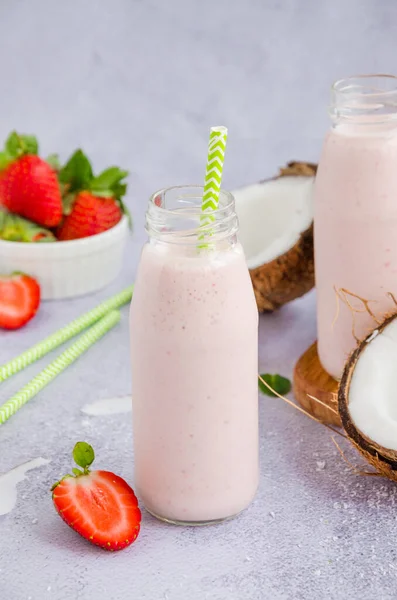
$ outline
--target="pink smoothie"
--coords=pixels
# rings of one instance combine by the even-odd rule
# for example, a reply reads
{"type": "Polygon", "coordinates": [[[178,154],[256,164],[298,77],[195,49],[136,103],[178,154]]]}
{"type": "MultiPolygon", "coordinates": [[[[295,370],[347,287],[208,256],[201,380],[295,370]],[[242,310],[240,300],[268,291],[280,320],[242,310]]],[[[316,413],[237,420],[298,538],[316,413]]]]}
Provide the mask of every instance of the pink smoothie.
{"type": "MultiPolygon", "coordinates": [[[[388,126],[362,124],[336,127],[326,138],[315,185],[315,236],[316,284],[318,299],[318,343],[320,359],[325,369],[336,378],[340,378],[346,359],[356,344],[352,331],[352,314],[344,303],[340,303],[339,316],[333,326],[336,313],[336,297],[334,288],[347,288],[350,292],[375,301],[369,305],[377,316],[382,316],[394,307],[386,292],[392,292],[397,296],[397,130],[388,126]]],[[[355,332],[362,339],[375,325],[375,321],[366,313],[357,313],[355,332]]],[[[362,310],[362,304],[350,296],[351,303],[362,310]]]]}
{"type": "Polygon", "coordinates": [[[131,307],[131,326],[133,381],[133,415],[135,458],[135,478],[137,489],[147,509],[156,515],[174,521],[211,521],[235,515],[248,505],[256,492],[258,481],[258,393],[257,384],[258,314],[249,275],[240,244],[224,252],[186,255],[159,242],[144,246],[131,307]]]}

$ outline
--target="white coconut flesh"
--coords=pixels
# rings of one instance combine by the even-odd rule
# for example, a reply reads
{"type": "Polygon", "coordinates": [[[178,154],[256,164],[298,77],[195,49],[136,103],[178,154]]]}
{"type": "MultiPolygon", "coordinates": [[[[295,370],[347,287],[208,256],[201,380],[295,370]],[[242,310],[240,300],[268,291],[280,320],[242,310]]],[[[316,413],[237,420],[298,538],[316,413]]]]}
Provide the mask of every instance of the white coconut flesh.
{"type": "Polygon", "coordinates": [[[236,210],[240,223],[239,238],[244,249],[249,269],[254,269],[270,262],[289,251],[298,241],[302,233],[307,230],[313,220],[313,189],[314,177],[294,176],[285,176],[257,184],[251,185],[233,192],[236,203],[236,210]]]}
{"type": "Polygon", "coordinates": [[[355,366],[350,383],[348,395],[348,410],[355,427],[378,445],[388,449],[397,450],[397,317],[387,325],[381,332],[375,331],[360,354],[355,366]]]}

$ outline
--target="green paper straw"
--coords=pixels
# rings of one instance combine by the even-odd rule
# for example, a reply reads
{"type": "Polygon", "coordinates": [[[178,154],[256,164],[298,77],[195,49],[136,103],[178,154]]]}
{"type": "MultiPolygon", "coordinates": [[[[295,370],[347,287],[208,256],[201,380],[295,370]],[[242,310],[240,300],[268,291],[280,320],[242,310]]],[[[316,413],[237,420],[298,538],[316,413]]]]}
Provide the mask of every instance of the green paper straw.
{"type": "MultiPolygon", "coordinates": [[[[206,170],[202,202],[202,213],[200,225],[203,229],[214,222],[215,218],[212,213],[218,208],[219,198],[219,194],[221,187],[225,151],[226,149],[227,131],[226,127],[219,126],[211,128],[210,132],[206,170]]],[[[199,239],[204,240],[207,235],[212,235],[211,231],[207,231],[199,234],[199,239]]],[[[207,247],[207,244],[200,244],[200,247],[207,247]]]]}
{"type": "Polygon", "coordinates": [[[19,391],[0,407],[0,425],[6,422],[17,411],[71,364],[82,354],[119,322],[120,318],[120,312],[115,309],[106,315],[77,339],[74,343],[61,354],[19,391]]]}
{"type": "Polygon", "coordinates": [[[133,291],[133,284],[118,294],[103,302],[93,309],[84,314],[35,345],[10,361],[0,367],[0,383],[12,376],[44,356],[56,348],[81,332],[96,322],[110,311],[128,303],[131,299],[133,291]]]}

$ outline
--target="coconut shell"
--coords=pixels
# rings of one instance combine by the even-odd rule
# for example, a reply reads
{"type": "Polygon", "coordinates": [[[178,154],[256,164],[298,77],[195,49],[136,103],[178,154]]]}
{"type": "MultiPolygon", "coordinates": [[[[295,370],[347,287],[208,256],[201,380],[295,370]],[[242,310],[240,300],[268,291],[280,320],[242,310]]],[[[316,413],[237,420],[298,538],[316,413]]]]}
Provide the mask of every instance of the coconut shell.
{"type": "MultiPolygon", "coordinates": [[[[355,425],[349,411],[349,392],[351,381],[356,364],[360,356],[373,334],[371,333],[358,345],[346,363],[338,391],[338,401],[339,413],[343,427],[348,437],[358,450],[364,457],[376,470],[380,474],[397,482],[397,451],[382,447],[362,433],[355,425]]],[[[379,333],[397,317],[395,314],[386,318],[382,325],[376,327],[379,333]]]]}
{"type": "Polygon", "coordinates": [[[288,176],[306,176],[311,177],[315,175],[317,171],[317,164],[313,163],[305,162],[293,161],[288,163],[285,167],[280,167],[279,177],[288,176]]]}
{"type": "MultiPolygon", "coordinates": [[[[249,270],[259,312],[272,311],[293,300],[305,294],[314,287],[314,260],[313,237],[313,224],[307,230],[302,233],[296,244],[285,253],[272,261],[254,269],[249,270]]],[[[286,167],[281,168],[279,174],[275,179],[287,176],[299,176],[314,177],[318,166],[312,163],[296,162],[289,162],[286,167]]]]}
{"type": "Polygon", "coordinates": [[[341,423],[338,412],[338,382],[334,379],[325,371],[320,362],[317,351],[317,343],[313,343],[298,360],[295,366],[293,376],[293,387],[294,395],[296,399],[306,411],[324,423],[328,423],[340,427],[341,423]]]}

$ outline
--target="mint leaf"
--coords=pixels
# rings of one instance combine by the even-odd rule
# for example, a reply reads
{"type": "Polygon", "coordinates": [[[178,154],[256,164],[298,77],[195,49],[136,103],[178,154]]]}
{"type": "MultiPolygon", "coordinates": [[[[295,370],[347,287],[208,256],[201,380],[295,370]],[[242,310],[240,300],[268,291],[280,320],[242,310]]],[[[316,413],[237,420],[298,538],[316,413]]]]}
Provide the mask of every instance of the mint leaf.
{"type": "Polygon", "coordinates": [[[94,192],[107,190],[111,190],[129,174],[128,171],[124,171],[116,167],[111,167],[106,169],[92,180],[90,186],[90,190],[94,192]]]}
{"type": "MultiPolygon", "coordinates": [[[[260,377],[276,392],[281,395],[285,395],[290,392],[291,388],[291,384],[290,380],[280,375],[276,374],[261,374],[260,377]]],[[[276,396],[258,377],[258,385],[261,392],[266,395],[271,396],[276,396]]]]}
{"type": "Polygon", "coordinates": [[[77,442],[73,450],[73,458],[77,465],[81,467],[86,471],[93,462],[95,458],[94,450],[93,450],[92,446],[85,442],[77,442]]]}
{"type": "Polygon", "coordinates": [[[70,192],[80,190],[89,189],[91,180],[92,180],[93,176],[92,168],[90,162],[87,157],[82,151],[81,149],[78,149],[70,158],[64,167],[60,171],[58,176],[61,183],[68,184],[68,188],[70,192]]]}

